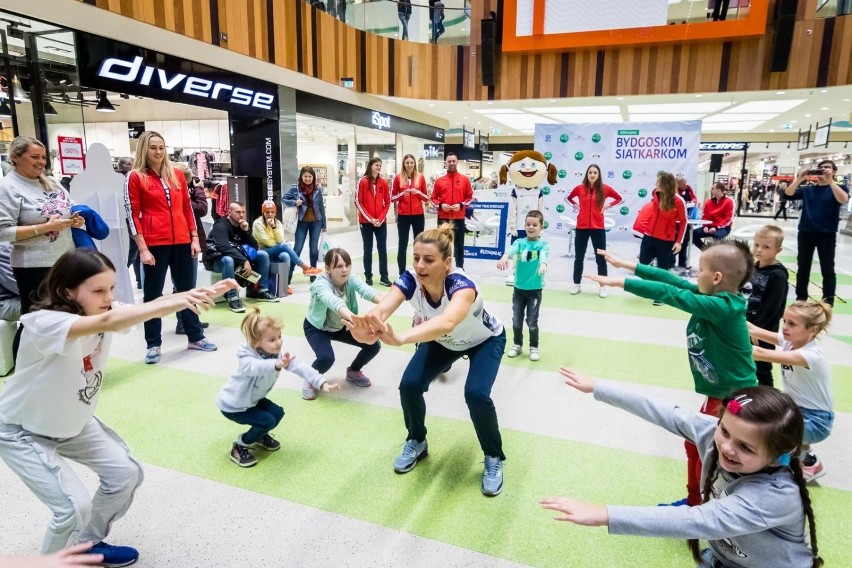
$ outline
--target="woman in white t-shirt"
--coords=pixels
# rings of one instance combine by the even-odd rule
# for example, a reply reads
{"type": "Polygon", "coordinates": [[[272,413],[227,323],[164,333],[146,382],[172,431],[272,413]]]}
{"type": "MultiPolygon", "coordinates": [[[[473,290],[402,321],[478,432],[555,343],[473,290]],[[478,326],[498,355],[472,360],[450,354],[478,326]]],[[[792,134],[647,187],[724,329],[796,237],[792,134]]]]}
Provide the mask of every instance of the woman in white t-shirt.
{"type": "Polygon", "coordinates": [[[104,543],[113,522],[125,514],[143,477],[140,465],[133,459],[121,438],[94,416],[113,332],[184,309],[195,311],[213,304],[212,298],[238,286],[234,280],[223,281],[213,286],[165,296],[144,304],[131,306],[113,305],[115,268],[108,258],[95,250],[75,249],[62,255],[47,274],[44,298],[20,319],[25,326],[21,339],[15,374],[7,380],[0,398],[0,457],[53,513],[42,546],[42,553],[52,553],[79,542],[95,542],[90,553],[104,555],[104,565],[126,566],[136,561],[138,553],[134,548],[104,543]],[[65,459],[75,461],[90,468],[99,476],[100,486],[93,500],[65,459]]]}
{"type": "Polygon", "coordinates": [[[446,223],[436,228],[422,232],[415,239],[413,247],[414,267],[403,273],[376,307],[364,316],[352,316],[353,336],[371,335],[390,345],[417,344],[417,350],[405,370],[399,387],[401,402],[408,434],[402,453],[395,461],[394,468],[397,473],[406,473],[428,454],[425,423],[426,409],[424,394],[438,375],[465,355],[470,359],[470,367],[465,384],[465,399],[482,449],[485,454],[482,491],[486,496],[498,495],[502,489],[504,456],[495,407],[490,396],[505,346],[506,339],[503,324],[485,310],[482,297],[474,282],[467,277],[462,269],[453,269],[453,224],[446,223]],[[385,322],[407,299],[415,309],[414,322],[412,329],[395,331],[385,322]]]}
{"type": "Polygon", "coordinates": [[[748,323],[751,337],[782,347],[780,351],[753,346],[754,360],[772,362],[781,365],[784,389],[792,398],[800,409],[804,420],[802,468],[805,481],[812,481],[826,474],[824,464],[810,451],[810,445],[825,440],[832,430],[834,417],[834,404],[829,367],[822,350],[816,339],[829,325],[832,313],[830,306],[823,302],[798,301],[788,306],[784,313],[782,329],[778,332],[767,331],[748,323]]]}

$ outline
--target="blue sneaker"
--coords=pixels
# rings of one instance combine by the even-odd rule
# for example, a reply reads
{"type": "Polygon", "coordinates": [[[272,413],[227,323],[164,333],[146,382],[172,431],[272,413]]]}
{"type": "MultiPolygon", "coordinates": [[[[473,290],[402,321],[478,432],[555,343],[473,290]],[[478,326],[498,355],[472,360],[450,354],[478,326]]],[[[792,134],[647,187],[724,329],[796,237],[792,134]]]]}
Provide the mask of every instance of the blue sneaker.
{"type": "Polygon", "coordinates": [[[485,456],[483,476],[481,489],[483,494],[487,496],[496,496],[501,492],[503,483],[503,461],[499,457],[485,456]]]}
{"type": "Polygon", "coordinates": [[[194,342],[188,342],[188,350],[197,350],[207,352],[217,351],[217,346],[214,344],[203,338],[201,340],[194,342]]]}
{"type": "Polygon", "coordinates": [[[148,348],[146,352],[145,363],[148,364],[155,364],[159,362],[161,358],[161,348],[158,346],[148,348]]]}
{"type": "Polygon", "coordinates": [[[426,441],[418,442],[415,440],[407,440],[404,446],[402,453],[395,459],[394,466],[394,471],[398,473],[406,473],[410,471],[416,466],[418,462],[428,456],[428,445],[426,441]]]}
{"type": "Polygon", "coordinates": [[[676,507],[683,506],[688,506],[688,502],[686,497],[677,501],[669,503],[660,503],[656,506],[664,507],[662,506],[672,506],[676,507]]]}
{"type": "Polygon", "coordinates": [[[138,560],[139,554],[135,548],[124,546],[114,546],[103,541],[93,545],[88,552],[90,554],[99,554],[103,555],[103,567],[116,568],[132,565],[138,560]]]}

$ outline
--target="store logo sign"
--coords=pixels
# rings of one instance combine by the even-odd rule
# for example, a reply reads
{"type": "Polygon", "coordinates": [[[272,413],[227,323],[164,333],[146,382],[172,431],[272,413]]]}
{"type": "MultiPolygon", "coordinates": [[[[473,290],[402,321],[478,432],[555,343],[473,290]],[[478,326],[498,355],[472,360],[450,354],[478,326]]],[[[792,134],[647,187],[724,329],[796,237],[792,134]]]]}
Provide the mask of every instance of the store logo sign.
{"type": "Polygon", "coordinates": [[[424,147],[424,156],[426,159],[433,158],[443,158],[443,147],[432,145],[428,145],[424,147]]]}
{"type": "Polygon", "coordinates": [[[378,129],[391,129],[391,119],[390,115],[383,114],[377,111],[373,111],[371,117],[371,124],[378,129]]]}
{"type": "Polygon", "coordinates": [[[179,73],[169,76],[166,70],[143,64],[143,57],[137,56],[130,61],[117,58],[108,58],[102,61],[97,72],[98,77],[129,83],[134,83],[148,87],[154,87],[152,80],[156,74],[160,89],[173,92],[180,91],[186,94],[259,109],[270,110],[275,100],[274,95],[259,92],[225,83],[179,73]]]}
{"type": "Polygon", "coordinates": [[[708,142],[706,143],[700,143],[700,151],[717,151],[721,150],[740,151],[746,150],[747,142],[722,142],[716,143],[708,142]]]}

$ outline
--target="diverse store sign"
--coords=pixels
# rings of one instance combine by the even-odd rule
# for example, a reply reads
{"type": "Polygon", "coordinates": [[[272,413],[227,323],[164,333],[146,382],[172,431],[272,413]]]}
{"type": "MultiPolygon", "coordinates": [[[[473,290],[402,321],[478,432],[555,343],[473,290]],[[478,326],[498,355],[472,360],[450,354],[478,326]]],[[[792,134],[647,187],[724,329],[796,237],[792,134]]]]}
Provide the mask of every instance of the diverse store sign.
{"type": "Polygon", "coordinates": [[[81,84],[88,87],[222,110],[238,114],[278,119],[277,87],[270,83],[151,50],[76,31],[76,41],[81,84]]]}
{"type": "Polygon", "coordinates": [[[85,168],[85,152],[82,138],[74,137],[60,136],[58,139],[58,153],[62,175],[74,175],[82,173],[85,168]]]}

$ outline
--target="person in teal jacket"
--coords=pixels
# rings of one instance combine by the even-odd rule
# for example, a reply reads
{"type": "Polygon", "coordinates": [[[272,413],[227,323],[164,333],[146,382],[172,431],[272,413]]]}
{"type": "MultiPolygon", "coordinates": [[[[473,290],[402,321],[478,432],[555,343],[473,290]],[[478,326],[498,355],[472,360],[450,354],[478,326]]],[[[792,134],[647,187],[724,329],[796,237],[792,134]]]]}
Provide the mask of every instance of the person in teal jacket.
{"type": "MultiPolygon", "coordinates": [[[[346,371],[346,381],[360,387],[370,387],[372,382],[362,373],[362,368],[377,355],[380,349],[380,344],[377,340],[370,344],[362,343],[355,339],[350,331],[351,318],[358,313],[358,296],[375,304],[381,301],[382,295],[359,279],[351,274],[352,262],[348,252],[340,248],[332,248],[324,255],[325,271],[311,286],[311,302],[303,325],[305,336],[317,358],[311,366],[321,374],[328,371],[336,360],[331,342],[336,341],[360,347],[360,351],[346,371]]],[[[303,382],[302,399],[313,400],[317,397],[317,390],[307,382],[303,382]]]]}
{"type": "MultiPolygon", "coordinates": [[[[586,276],[603,285],[621,287],[637,296],[658,301],[691,314],[686,330],[689,361],[696,392],[707,397],[701,409],[701,413],[717,416],[723,399],[735,390],[758,385],[746,319],[747,301],[740,291],[750,279],[753,269],[751,253],[747,244],[734,240],[718,241],[706,248],[699,258],[699,271],[696,285],[668,271],[619,259],[602,250],[598,251],[611,266],[632,271],[638,278],[624,278],[601,276],[586,276]]],[[[671,504],[695,506],[700,504],[701,460],[695,445],[687,440],[685,444],[688,466],[687,497],[671,504]]]]}

